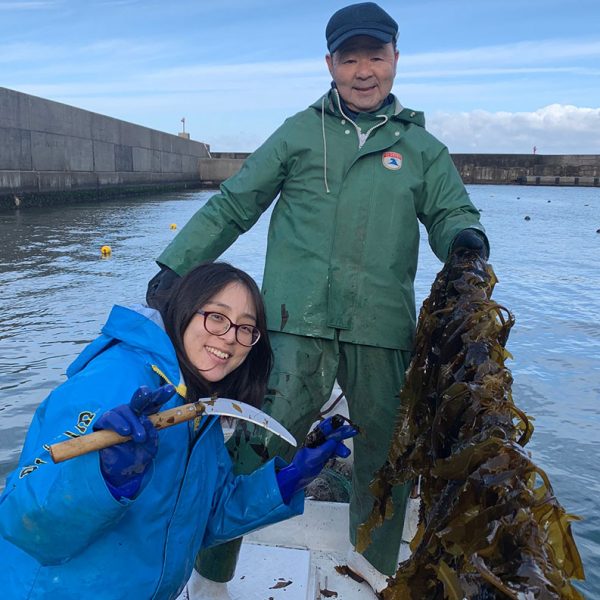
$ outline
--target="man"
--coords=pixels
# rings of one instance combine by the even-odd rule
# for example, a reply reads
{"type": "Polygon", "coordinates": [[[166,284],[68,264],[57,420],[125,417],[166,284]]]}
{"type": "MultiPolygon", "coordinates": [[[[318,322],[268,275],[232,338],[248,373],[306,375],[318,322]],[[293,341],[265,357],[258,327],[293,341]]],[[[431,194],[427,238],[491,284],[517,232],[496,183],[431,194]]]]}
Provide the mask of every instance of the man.
{"type": "MultiPolygon", "coordinates": [[[[157,260],[163,268],[150,284],[148,302],[159,302],[161,291],[176,274],[182,275],[200,261],[216,259],[244,232],[249,230],[279,194],[271,217],[263,283],[263,290],[275,363],[264,408],[302,439],[332,390],[336,377],[347,399],[351,417],[362,432],[354,441],[354,462],[350,508],[350,538],[348,564],[378,592],[386,586],[386,577],[395,573],[408,491],[405,486],[394,490],[395,516],[373,534],[373,542],[363,556],[355,552],[356,528],[369,516],[373,500],[367,487],[375,471],[386,459],[398,405],[398,396],[411,355],[416,320],[413,283],[418,260],[419,220],[425,225],[433,251],[444,262],[457,246],[474,247],[487,256],[488,246],[483,229],[445,146],[425,131],[423,114],[403,107],[391,92],[399,54],[396,48],[397,24],[379,5],[369,2],[344,7],[332,16],[326,28],[328,51],[326,62],[333,81],[331,89],[313,105],[290,118],[246,160],[240,172],[222,184],[221,189],[193,217],[157,260]]],[[[269,453],[287,451],[274,441],[269,443],[269,453]]],[[[251,462],[242,451],[241,462],[251,462]]]]}

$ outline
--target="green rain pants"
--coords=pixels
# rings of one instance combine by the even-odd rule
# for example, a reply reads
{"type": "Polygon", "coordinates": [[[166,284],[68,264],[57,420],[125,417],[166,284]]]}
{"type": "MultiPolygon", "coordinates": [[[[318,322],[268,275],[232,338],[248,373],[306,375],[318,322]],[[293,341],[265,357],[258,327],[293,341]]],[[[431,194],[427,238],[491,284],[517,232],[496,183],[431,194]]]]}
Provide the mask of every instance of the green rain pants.
{"type": "MultiPolygon", "coordinates": [[[[384,463],[388,453],[399,402],[398,397],[410,359],[410,352],[339,342],[337,338],[330,340],[273,332],[269,333],[275,360],[263,409],[289,430],[301,444],[323,405],[330,397],[336,378],[345,395],[351,419],[360,429],[361,433],[353,439],[353,470],[349,509],[349,535],[351,543],[355,545],[358,526],[370,516],[373,500],[369,486],[374,474],[384,463]]],[[[393,492],[394,516],[373,533],[371,544],[363,555],[378,569],[389,576],[395,573],[404,520],[405,507],[410,485],[396,487],[393,492]]],[[[277,437],[258,428],[249,436],[232,438],[228,444],[238,473],[248,473],[261,464],[266,457],[259,457],[249,446],[267,445],[268,457],[278,455],[288,460],[293,457],[295,449],[277,437]]],[[[195,567],[201,575],[215,581],[228,581],[233,577],[242,538],[219,546],[203,550],[198,554],[195,567]]]]}

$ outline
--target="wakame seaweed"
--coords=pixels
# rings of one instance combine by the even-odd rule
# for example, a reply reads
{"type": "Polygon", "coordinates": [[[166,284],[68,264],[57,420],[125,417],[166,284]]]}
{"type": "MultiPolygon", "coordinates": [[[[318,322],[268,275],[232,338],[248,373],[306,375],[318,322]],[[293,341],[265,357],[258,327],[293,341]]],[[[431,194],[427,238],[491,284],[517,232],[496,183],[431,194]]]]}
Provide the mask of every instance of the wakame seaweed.
{"type": "Polygon", "coordinates": [[[490,265],[470,250],[453,254],[435,280],[430,295],[421,308],[416,337],[416,348],[400,397],[400,409],[387,461],[372,480],[371,489],[376,499],[372,514],[360,528],[357,549],[364,550],[369,543],[372,530],[392,515],[391,490],[396,484],[419,481],[421,498],[419,527],[411,545],[412,557],[402,563],[382,594],[383,600],[486,599],[583,599],[570,580],[584,578],[583,566],[569,524],[578,517],[567,514],[555,496],[546,473],[533,463],[529,452],[524,449],[534,430],[528,417],[512,402],[512,376],[504,361],[511,356],[505,347],[514,319],[511,313],[490,298],[497,279],[490,265]]]}

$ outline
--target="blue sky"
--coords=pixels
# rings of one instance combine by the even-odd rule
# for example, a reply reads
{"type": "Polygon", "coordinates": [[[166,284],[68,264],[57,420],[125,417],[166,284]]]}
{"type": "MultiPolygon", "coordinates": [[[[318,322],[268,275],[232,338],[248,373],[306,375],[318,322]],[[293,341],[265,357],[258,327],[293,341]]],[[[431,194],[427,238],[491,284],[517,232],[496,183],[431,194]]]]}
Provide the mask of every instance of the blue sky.
{"type": "MultiPolygon", "coordinates": [[[[213,151],[252,151],[286,118],[313,102],[328,88],[330,80],[325,63],[325,26],[332,13],[349,2],[333,0],[169,0],[0,0],[0,85],[172,133],[182,131],[181,117],[192,138],[208,143],[213,151]]],[[[600,153],[600,0],[425,0],[408,2],[383,0],[378,3],[398,21],[400,58],[394,91],[405,106],[425,111],[428,129],[446,143],[452,152],[531,152],[534,144],[540,154],[565,153],[600,153]]]]}

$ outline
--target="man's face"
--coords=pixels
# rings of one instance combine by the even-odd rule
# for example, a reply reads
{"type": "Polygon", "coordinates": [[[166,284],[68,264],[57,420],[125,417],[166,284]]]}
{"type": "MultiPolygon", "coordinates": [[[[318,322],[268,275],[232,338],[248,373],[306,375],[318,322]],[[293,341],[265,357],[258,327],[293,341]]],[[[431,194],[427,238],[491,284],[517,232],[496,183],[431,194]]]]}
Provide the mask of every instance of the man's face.
{"type": "Polygon", "coordinates": [[[326,56],[328,68],[341,96],[349,108],[355,112],[370,112],[378,109],[391,91],[396,71],[398,52],[391,43],[384,44],[373,38],[366,36],[356,36],[351,39],[331,55],[326,56]]]}

